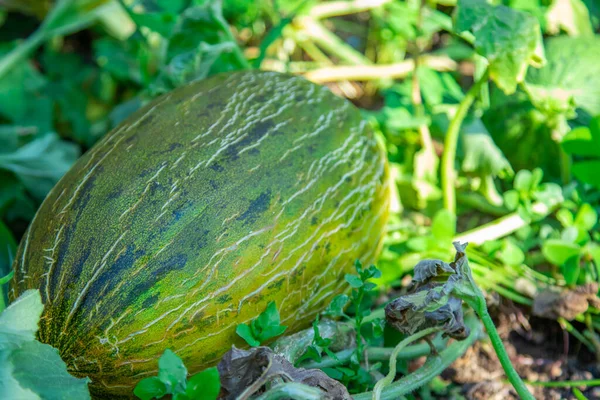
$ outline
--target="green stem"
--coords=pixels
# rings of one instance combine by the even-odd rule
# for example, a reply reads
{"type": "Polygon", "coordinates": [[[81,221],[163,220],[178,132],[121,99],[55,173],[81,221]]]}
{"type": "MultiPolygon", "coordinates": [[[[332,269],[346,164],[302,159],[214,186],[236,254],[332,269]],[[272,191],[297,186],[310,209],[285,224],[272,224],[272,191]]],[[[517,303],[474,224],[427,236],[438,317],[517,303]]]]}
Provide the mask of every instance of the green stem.
{"type": "Polygon", "coordinates": [[[456,214],[455,176],[455,171],[454,167],[458,140],[460,129],[465,118],[469,110],[475,99],[480,92],[482,85],[488,81],[489,71],[487,68],[473,85],[467,93],[459,105],[457,110],[449,125],[444,144],[444,151],[442,157],[442,162],[441,175],[444,207],[453,214],[456,214]]]}
{"type": "MultiPolygon", "coordinates": [[[[352,348],[335,353],[337,360],[330,357],[325,357],[319,362],[313,361],[301,364],[300,367],[308,369],[335,367],[336,366],[345,364],[350,361],[351,357],[356,349],[352,348]]],[[[428,343],[421,343],[415,345],[409,346],[404,349],[401,354],[396,355],[397,360],[409,360],[428,355],[432,352],[428,343]]],[[[366,349],[366,354],[369,360],[374,362],[383,361],[388,361],[393,354],[394,348],[388,347],[370,347],[366,349]]],[[[440,337],[436,337],[433,341],[435,348],[439,351],[444,347],[446,340],[440,337]]]]}
{"type": "Polygon", "coordinates": [[[373,390],[373,400],[380,400],[382,390],[391,384],[396,375],[396,364],[398,355],[408,344],[420,339],[441,329],[440,327],[432,327],[416,333],[404,339],[395,347],[389,360],[389,372],[384,378],[378,381],[373,390]]]}
{"type": "Polygon", "coordinates": [[[323,398],[324,393],[314,387],[295,382],[291,382],[285,383],[276,386],[260,396],[255,398],[255,400],[277,400],[282,399],[305,400],[319,400],[323,398]]]}
{"type": "Polygon", "coordinates": [[[477,193],[458,193],[457,196],[458,202],[462,203],[467,206],[476,209],[476,210],[493,216],[498,217],[506,215],[510,211],[503,207],[494,205],[487,201],[484,197],[477,193]]]}
{"type": "MultiPolygon", "coordinates": [[[[480,324],[475,317],[471,315],[465,319],[466,325],[470,328],[471,332],[469,336],[463,341],[456,341],[440,352],[438,356],[430,357],[424,365],[419,369],[399,379],[383,389],[382,393],[381,400],[397,400],[402,396],[409,394],[433,379],[437,376],[458,358],[463,355],[470,346],[480,337],[481,329],[480,324]]],[[[353,400],[371,400],[374,392],[365,392],[359,394],[353,395],[353,400]]]]}
{"type": "Polygon", "coordinates": [[[327,29],[319,22],[307,17],[303,17],[298,22],[304,29],[304,33],[318,45],[326,51],[337,57],[341,60],[353,65],[369,65],[373,63],[361,53],[357,51],[346,43],[336,35],[327,29]]]}
{"type": "Polygon", "coordinates": [[[564,329],[587,347],[590,351],[595,353],[596,350],[592,343],[584,336],[571,324],[567,320],[562,317],[558,317],[557,321],[562,327],[564,329]]]}
{"type": "Polygon", "coordinates": [[[586,387],[591,387],[600,386],[600,379],[593,379],[591,380],[584,380],[562,381],[549,382],[539,381],[535,381],[527,382],[527,384],[534,386],[551,387],[558,388],[577,387],[581,386],[586,387]]]}
{"type": "Polygon", "coordinates": [[[7,74],[18,64],[24,62],[31,53],[46,40],[44,32],[41,28],[36,31],[24,41],[7,54],[0,59],[0,80],[7,74]]]}
{"type": "Polygon", "coordinates": [[[517,373],[512,364],[500,337],[492,320],[488,312],[485,301],[480,292],[477,296],[475,301],[469,301],[472,308],[476,311],[482,322],[487,332],[493,347],[504,370],[508,379],[517,392],[521,399],[526,400],[535,400],[535,398],[529,391],[520,377],[517,373]]]}
{"type": "Polygon", "coordinates": [[[252,69],[250,64],[244,55],[238,43],[231,30],[231,28],[225,19],[220,16],[216,18],[230,41],[236,45],[232,48],[232,53],[236,58],[242,69],[252,69]]]}

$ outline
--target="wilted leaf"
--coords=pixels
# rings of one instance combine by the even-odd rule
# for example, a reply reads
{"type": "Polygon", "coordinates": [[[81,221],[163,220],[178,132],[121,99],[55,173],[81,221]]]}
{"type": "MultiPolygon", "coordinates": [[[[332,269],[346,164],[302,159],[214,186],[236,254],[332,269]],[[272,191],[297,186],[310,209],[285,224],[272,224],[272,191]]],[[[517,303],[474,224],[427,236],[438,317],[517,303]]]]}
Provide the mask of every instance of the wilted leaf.
{"type": "Polygon", "coordinates": [[[260,347],[246,351],[234,347],[225,354],[218,366],[219,374],[221,378],[222,392],[226,400],[234,400],[243,392],[247,395],[260,392],[265,384],[276,378],[280,378],[287,382],[297,382],[321,389],[324,393],[324,399],[339,400],[350,400],[351,398],[346,388],[340,383],[330,378],[323,372],[319,370],[296,368],[282,356],[265,347],[260,347]]]}
{"type": "Polygon", "coordinates": [[[568,320],[572,320],[578,315],[586,312],[589,306],[600,308],[600,298],[597,297],[598,289],[598,284],[594,282],[579,286],[574,289],[566,289],[561,291],[553,290],[546,290],[539,293],[534,299],[533,310],[533,314],[538,316],[555,320],[560,317],[564,318],[568,320]]]}

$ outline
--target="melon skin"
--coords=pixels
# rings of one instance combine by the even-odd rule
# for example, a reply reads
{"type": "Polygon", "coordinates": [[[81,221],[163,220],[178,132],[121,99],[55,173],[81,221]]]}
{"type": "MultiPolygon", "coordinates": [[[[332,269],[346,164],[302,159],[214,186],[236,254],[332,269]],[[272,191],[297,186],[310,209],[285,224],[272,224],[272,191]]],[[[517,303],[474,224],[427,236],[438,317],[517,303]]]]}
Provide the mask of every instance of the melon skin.
{"type": "Polygon", "coordinates": [[[39,340],[58,348],[72,375],[91,377],[90,390],[95,398],[129,398],[137,381],[157,373],[157,360],[167,347],[179,354],[192,374],[216,363],[232,344],[244,346],[235,332],[237,324],[249,322],[275,300],[288,334],[306,327],[334,296],[347,290],[344,275],[352,271],[356,258],[367,264],[374,262],[380,249],[388,211],[387,160],[375,138],[353,105],[322,87],[295,76],[269,72],[247,71],[222,74],[184,86],[149,103],[102,139],[80,159],[48,195],[23,238],[14,262],[15,275],[8,296],[13,300],[27,289],[39,288],[45,306],[40,325],[39,340]]]}

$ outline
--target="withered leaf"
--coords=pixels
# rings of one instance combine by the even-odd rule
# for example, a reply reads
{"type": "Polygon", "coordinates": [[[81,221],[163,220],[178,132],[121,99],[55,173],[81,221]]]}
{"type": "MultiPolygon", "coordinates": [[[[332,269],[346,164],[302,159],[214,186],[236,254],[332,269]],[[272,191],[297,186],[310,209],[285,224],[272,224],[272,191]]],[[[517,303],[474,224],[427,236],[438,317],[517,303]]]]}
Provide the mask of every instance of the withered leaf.
{"type": "Polygon", "coordinates": [[[561,291],[549,289],[541,292],[534,298],[533,311],[534,315],[550,319],[556,319],[561,317],[567,320],[573,320],[578,315],[585,312],[590,305],[600,309],[600,299],[597,295],[598,291],[598,285],[595,281],[587,284],[579,286],[573,289],[566,289],[561,291]]]}
{"type": "Polygon", "coordinates": [[[441,327],[445,335],[460,340],[465,339],[469,334],[469,330],[464,323],[462,306],[463,298],[471,298],[475,296],[477,290],[472,278],[465,251],[467,244],[453,242],[456,252],[454,262],[448,263],[438,260],[429,259],[420,261],[414,268],[414,280],[416,284],[409,293],[394,300],[386,306],[385,310],[387,322],[402,333],[412,334],[420,330],[432,327],[441,327]]]}
{"type": "Polygon", "coordinates": [[[297,382],[320,389],[323,393],[323,399],[340,400],[350,400],[351,398],[346,388],[340,383],[334,380],[321,371],[316,369],[296,368],[282,356],[274,352],[269,347],[259,347],[248,350],[237,349],[234,345],[231,350],[225,354],[218,366],[221,381],[222,393],[221,398],[227,400],[239,399],[240,400],[247,399],[251,396],[264,390],[266,384],[278,378],[286,382],[297,382]]]}

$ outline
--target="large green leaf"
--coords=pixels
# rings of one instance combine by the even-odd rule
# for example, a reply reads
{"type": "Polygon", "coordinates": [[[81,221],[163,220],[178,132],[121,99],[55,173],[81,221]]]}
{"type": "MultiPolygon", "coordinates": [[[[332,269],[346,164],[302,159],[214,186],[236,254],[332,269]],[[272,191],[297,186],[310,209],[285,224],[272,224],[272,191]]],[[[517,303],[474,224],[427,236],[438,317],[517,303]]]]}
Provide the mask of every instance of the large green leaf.
{"type": "Polygon", "coordinates": [[[35,337],[43,307],[39,290],[28,290],[0,314],[0,399],[58,400],[63,399],[78,399],[85,400],[90,399],[87,385],[90,380],[86,378],[81,379],[71,376],[67,371],[66,365],[59,355],[58,350],[49,345],[38,342],[35,337]]]}
{"type": "Polygon", "coordinates": [[[537,107],[549,114],[565,113],[573,115],[573,111],[577,110],[581,118],[583,113],[582,123],[587,124],[589,117],[600,114],[600,63],[598,63],[598,54],[600,54],[600,37],[584,38],[575,38],[563,36],[548,39],[545,44],[547,62],[545,66],[540,69],[529,69],[525,80],[524,87],[537,107]]]}
{"type": "Polygon", "coordinates": [[[475,37],[474,45],[477,52],[488,60],[490,76],[498,86],[506,93],[512,93],[516,90],[517,84],[523,81],[529,65],[538,66],[543,65],[544,59],[540,27],[536,18],[529,14],[502,5],[494,7],[484,0],[459,0],[455,21],[455,31],[460,32],[471,31],[475,37]]]}
{"type": "Polygon", "coordinates": [[[573,175],[581,181],[592,185],[600,189],[600,116],[592,119],[589,128],[583,127],[576,128],[565,135],[561,144],[565,152],[575,157],[576,159],[572,167],[573,175]]]}
{"type": "Polygon", "coordinates": [[[59,139],[57,135],[53,134],[48,134],[23,146],[13,153],[5,154],[0,154],[0,169],[13,172],[25,186],[30,193],[37,199],[41,201],[62,176],[72,165],[79,155],[79,151],[77,146],[73,144],[59,139]]]}

